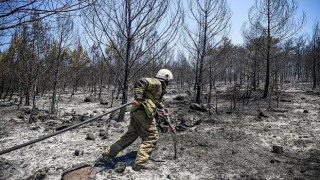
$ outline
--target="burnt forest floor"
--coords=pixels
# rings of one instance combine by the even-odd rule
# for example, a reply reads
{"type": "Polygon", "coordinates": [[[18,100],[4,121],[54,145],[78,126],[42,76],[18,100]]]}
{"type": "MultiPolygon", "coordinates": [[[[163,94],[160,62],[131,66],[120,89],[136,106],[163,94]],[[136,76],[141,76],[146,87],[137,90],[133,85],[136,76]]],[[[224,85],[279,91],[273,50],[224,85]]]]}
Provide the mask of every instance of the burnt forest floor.
{"type": "MultiPolygon", "coordinates": [[[[141,140],[139,139],[119,154],[114,163],[124,162],[127,166],[123,173],[115,171],[114,164],[100,165],[95,165],[92,171],[94,179],[100,180],[105,179],[318,179],[320,175],[320,98],[319,93],[308,90],[306,83],[294,88],[289,86],[283,90],[280,98],[273,96],[266,99],[260,98],[261,92],[254,92],[245,99],[238,98],[235,108],[230,108],[232,92],[221,85],[217,99],[213,99],[211,106],[204,106],[207,111],[199,111],[190,108],[192,99],[188,92],[169,88],[169,92],[165,97],[165,103],[169,106],[172,121],[177,127],[177,159],[174,158],[174,151],[172,138],[170,133],[160,133],[160,139],[152,155],[150,162],[156,168],[139,172],[133,171],[131,167],[141,140]],[[212,113],[209,116],[208,107],[212,113]],[[277,98],[279,103],[277,108],[277,98]]],[[[70,169],[84,165],[92,165],[105,147],[109,145],[126,131],[129,120],[129,112],[127,112],[123,123],[115,121],[114,114],[103,117],[99,120],[42,141],[5,154],[0,155],[0,180],[31,179],[60,179],[70,169]]],[[[71,99],[68,93],[60,95],[58,118],[52,119],[46,112],[49,106],[49,96],[39,97],[38,102],[39,109],[34,122],[28,123],[28,118],[30,107],[18,107],[15,102],[0,101],[0,151],[70,126],[112,109],[94,99],[90,102],[83,102],[88,95],[84,93],[75,94],[71,99]]],[[[120,105],[117,101],[113,106],[120,105]]]]}

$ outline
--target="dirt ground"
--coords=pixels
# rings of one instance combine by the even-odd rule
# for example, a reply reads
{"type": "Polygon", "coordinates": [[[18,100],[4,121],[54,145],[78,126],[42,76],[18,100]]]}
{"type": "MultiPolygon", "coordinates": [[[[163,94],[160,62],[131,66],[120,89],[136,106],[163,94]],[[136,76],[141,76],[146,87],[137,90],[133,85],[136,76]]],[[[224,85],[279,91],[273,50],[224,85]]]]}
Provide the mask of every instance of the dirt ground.
{"type": "MultiPolygon", "coordinates": [[[[277,98],[273,96],[267,99],[260,98],[259,92],[253,93],[249,99],[237,99],[236,109],[230,109],[229,90],[222,85],[218,87],[219,93],[212,103],[211,116],[208,111],[204,112],[190,109],[191,98],[187,91],[171,89],[165,98],[170,110],[173,123],[177,126],[177,153],[177,159],[174,159],[173,143],[171,133],[161,133],[159,142],[149,162],[156,168],[139,172],[132,170],[131,166],[135,158],[140,139],[119,154],[112,164],[93,164],[104,148],[109,145],[118,137],[124,133],[129,122],[129,112],[126,112],[125,122],[116,122],[112,116],[105,116],[99,120],[42,141],[5,154],[0,155],[0,180],[33,179],[61,179],[63,174],[74,167],[79,167],[84,164],[94,166],[94,179],[100,180],[107,179],[246,179],[320,179],[320,97],[318,93],[309,90],[306,84],[290,85],[284,88],[277,107],[277,98]],[[118,163],[125,163],[126,167],[124,172],[116,172],[114,165],[118,163]]],[[[39,109],[38,120],[31,124],[27,122],[28,112],[27,107],[19,107],[13,102],[0,101],[0,151],[56,131],[113,109],[101,104],[98,99],[91,102],[84,102],[86,93],[79,93],[70,98],[70,94],[61,94],[59,101],[59,119],[51,119],[44,116],[49,105],[49,96],[39,98],[38,103],[39,109]]],[[[116,107],[119,103],[112,106],[116,107]]]]}

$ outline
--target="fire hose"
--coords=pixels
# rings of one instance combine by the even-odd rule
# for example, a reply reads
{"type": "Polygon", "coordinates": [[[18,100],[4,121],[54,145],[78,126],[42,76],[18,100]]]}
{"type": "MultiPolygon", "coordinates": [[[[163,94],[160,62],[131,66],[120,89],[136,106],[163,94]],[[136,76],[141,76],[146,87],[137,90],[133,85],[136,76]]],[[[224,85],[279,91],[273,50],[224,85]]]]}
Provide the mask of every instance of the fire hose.
{"type": "Polygon", "coordinates": [[[22,144],[11,147],[11,148],[0,151],[0,155],[2,155],[10,152],[21,148],[35,143],[46,139],[57,135],[75,128],[93,121],[98,119],[104,116],[117,110],[132,104],[131,102],[122,105],[110,111],[97,116],[89,119],[80,123],[74,125],[61,130],[55,132],[51,134],[40,137],[37,139],[32,140],[22,144]]]}

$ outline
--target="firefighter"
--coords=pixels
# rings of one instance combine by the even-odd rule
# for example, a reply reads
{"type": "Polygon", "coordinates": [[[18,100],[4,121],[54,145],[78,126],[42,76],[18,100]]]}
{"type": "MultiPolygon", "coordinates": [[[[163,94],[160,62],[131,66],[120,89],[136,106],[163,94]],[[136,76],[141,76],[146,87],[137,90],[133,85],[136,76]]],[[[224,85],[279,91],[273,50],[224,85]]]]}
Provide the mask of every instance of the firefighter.
{"type": "Polygon", "coordinates": [[[134,86],[134,98],[132,106],[130,112],[130,123],[127,131],[123,136],[119,138],[110,146],[105,149],[99,161],[104,162],[111,162],[116,156],[119,152],[127,147],[135,141],[139,136],[142,140],[142,141],[139,147],[135,161],[132,167],[133,170],[138,171],[142,169],[148,169],[148,160],[159,138],[158,130],[155,118],[156,108],[165,109],[165,108],[162,102],[162,97],[165,92],[167,86],[169,82],[173,79],[173,75],[171,71],[166,69],[159,70],[154,78],[142,78],[137,81],[134,86]]]}

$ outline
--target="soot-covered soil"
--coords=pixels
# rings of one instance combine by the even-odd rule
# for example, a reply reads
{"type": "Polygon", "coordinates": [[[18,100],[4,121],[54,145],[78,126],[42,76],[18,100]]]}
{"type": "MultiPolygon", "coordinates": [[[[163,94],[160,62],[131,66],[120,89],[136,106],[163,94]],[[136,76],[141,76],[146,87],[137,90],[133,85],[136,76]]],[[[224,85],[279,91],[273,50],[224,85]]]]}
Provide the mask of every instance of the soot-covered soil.
{"type": "MultiPolygon", "coordinates": [[[[113,164],[93,164],[104,147],[110,145],[114,140],[125,132],[129,121],[129,113],[126,113],[125,122],[116,122],[111,116],[106,116],[99,120],[26,147],[0,156],[0,180],[27,179],[61,179],[64,174],[74,167],[80,167],[84,164],[94,166],[94,178],[99,180],[106,179],[318,179],[320,175],[320,94],[300,89],[287,89],[283,92],[279,106],[276,108],[276,98],[262,99],[257,95],[253,94],[250,100],[238,100],[237,107],[231,111],[227,89],[221,88],[218,98],[217,107],[214,101],[211,111],[213,114],[190,109],[190,97],[187,92],[172,90],[166,97],[166,102],[170,107],[172,121],[177,127],[177,159],[174,159],[173,141],[170,133],[161,133],[159,141],[150,161],[154,168],[137,172],[132,170],[131,165],[134,160],[137,149],[141,140],[139,139],[118,155],[113,164]],[[119,172],[113,168],[116,163],[126,163],[125,171],[119,172]],[[216,106],[219,113],[214,112],[216,106]]],[[[24,106],[17,108],[13,103],[1,102],[0,151],[56,131],[57,129],[69,126],[113,109],[101,104],[97,101],[83,103],[86,95],[80,93],[71,98],[66,95],[61,95],[59,103],[59,119],[42,118],[31,124],[26,122],[27,114],[24,106]]],[[[40,115],[45,113],[47,96],[39,99],[40,115]]]]}

